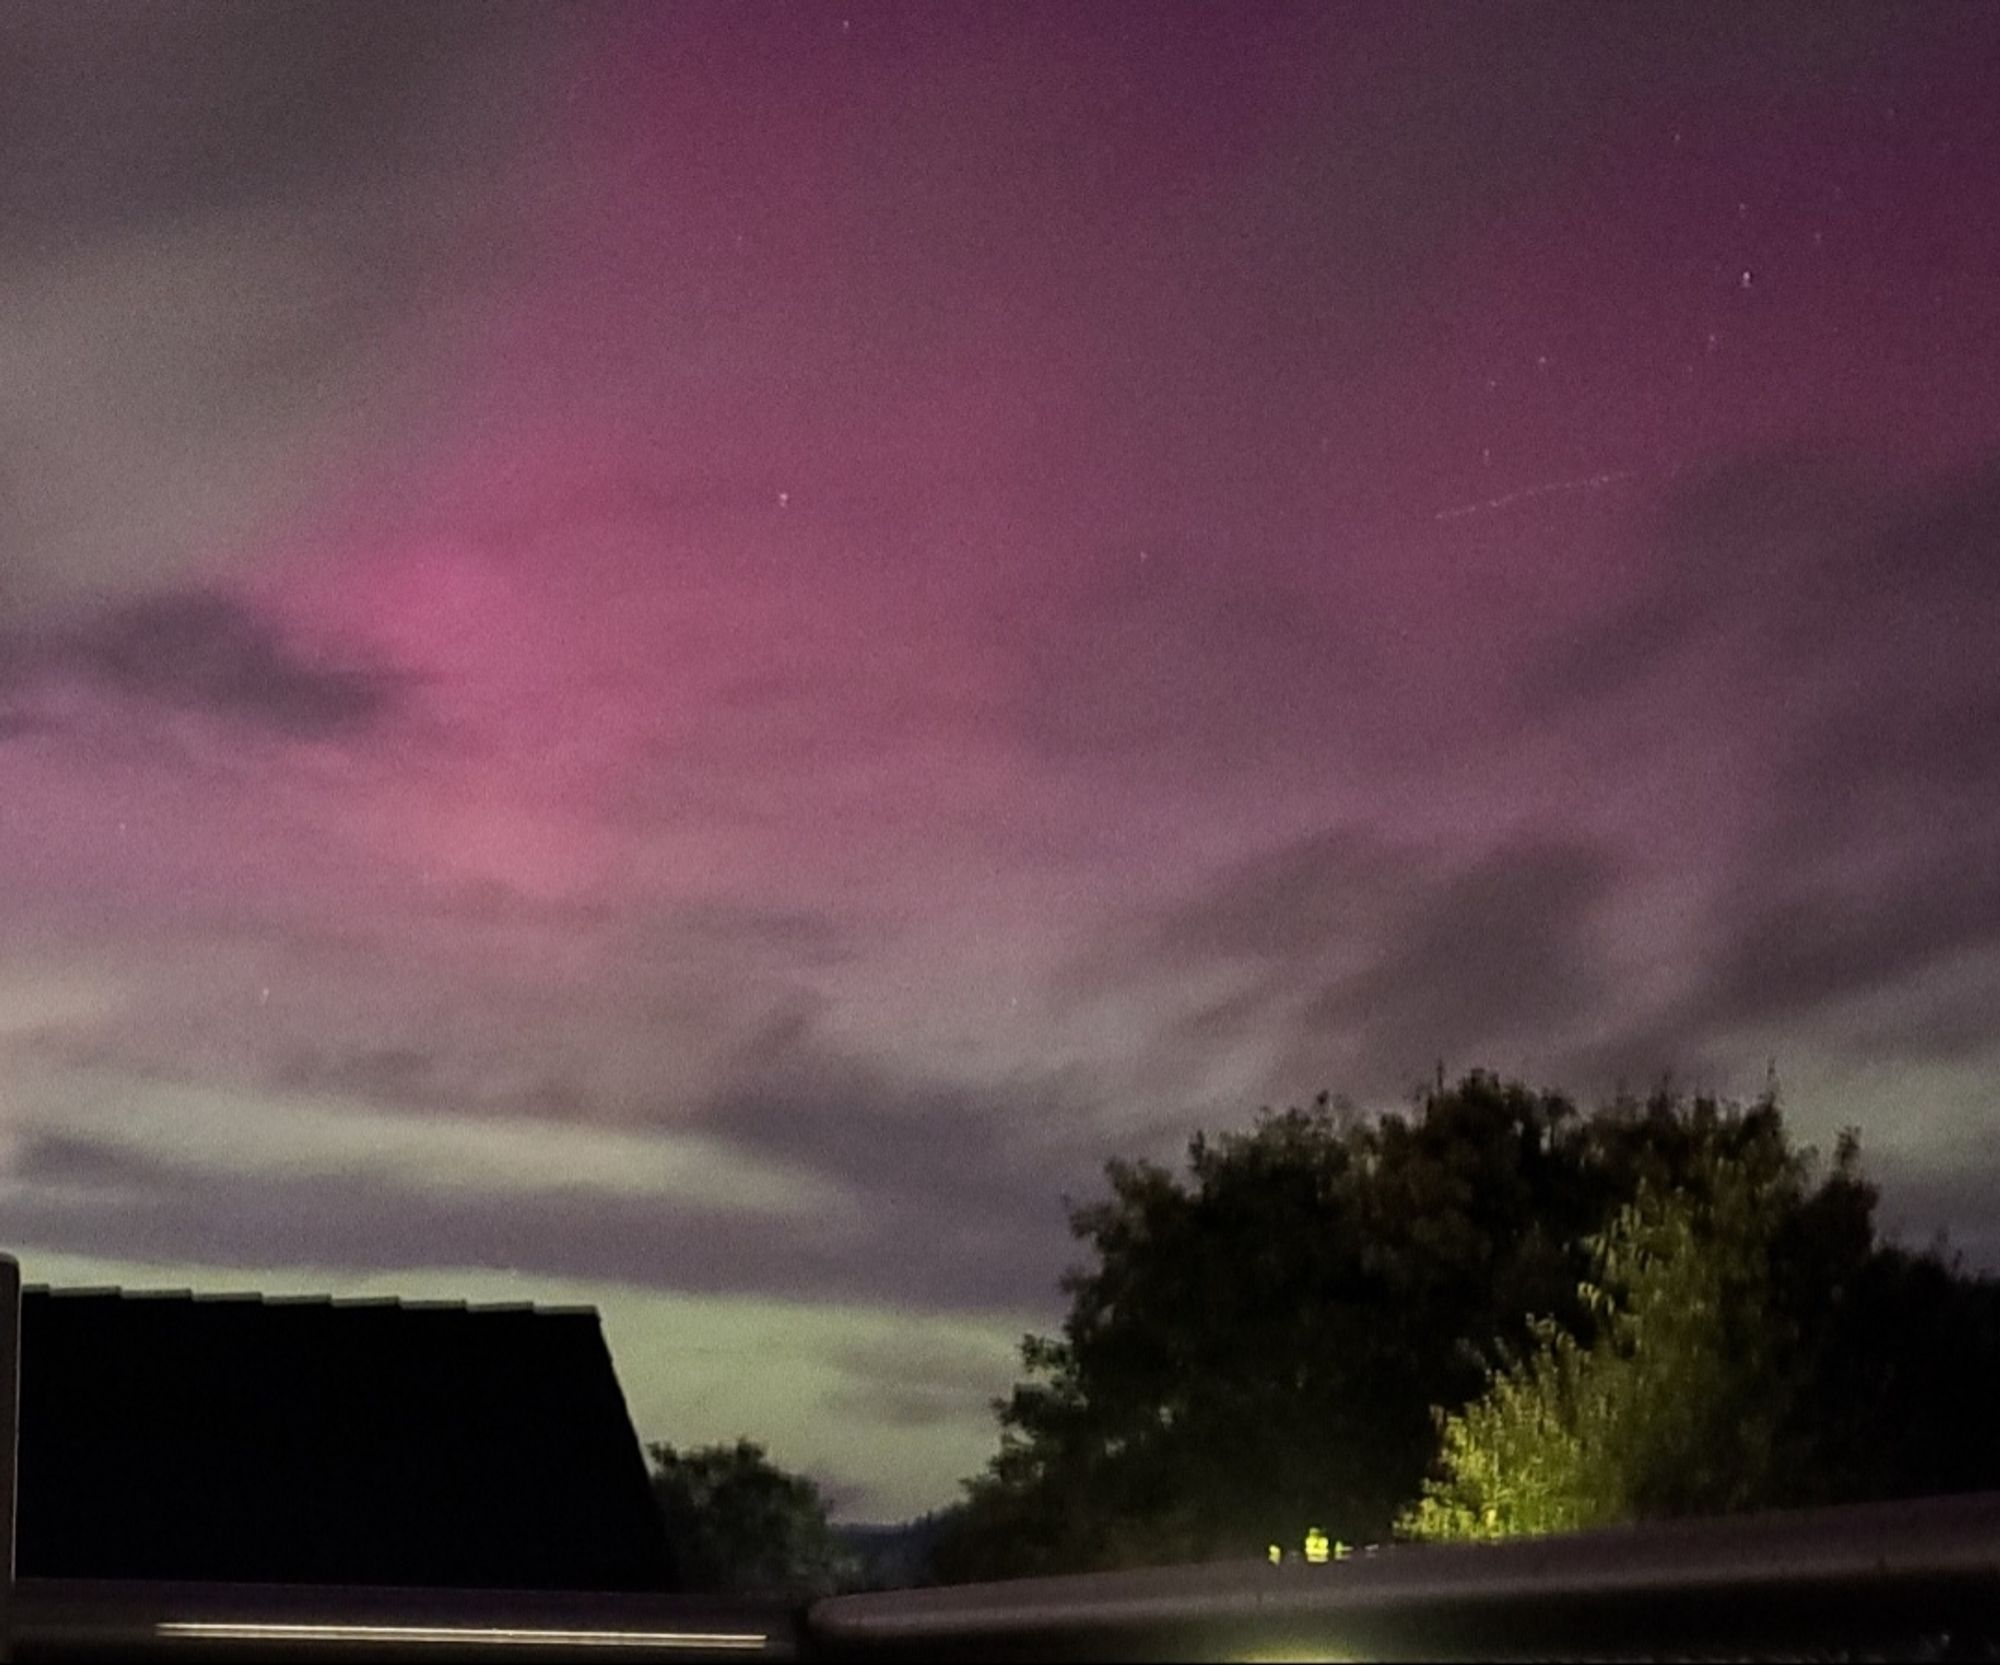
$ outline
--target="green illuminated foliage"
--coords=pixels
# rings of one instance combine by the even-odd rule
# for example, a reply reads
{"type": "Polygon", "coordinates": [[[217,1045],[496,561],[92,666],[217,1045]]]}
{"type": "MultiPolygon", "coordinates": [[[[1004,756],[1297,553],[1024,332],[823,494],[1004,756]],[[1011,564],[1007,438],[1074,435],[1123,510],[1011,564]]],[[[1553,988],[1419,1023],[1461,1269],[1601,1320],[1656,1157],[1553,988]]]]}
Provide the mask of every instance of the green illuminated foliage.
{"type": "Polygon", "coordinates": [[[1476,1074],[1425,1095],[1411,1114],[1364,1116],[1328,1102],[1261,1117],[1249,1131],[1192,1140],[1183,1170],[1143,1161],[1109,1164],[1106,1194],[1071,1215],[1085,1259],[1064,1281],[1070,1305],[1059,1332],[1023,1342],[1023,1379],[999,1406],[1000,1450],[943,1526],[932,1573],[945,1581],[1257,1555],[1320,1532],[1331,1542],[1378,1542],[1398,1526],[1426,1537],[1485,1537],[1771,1503],[1814,1503],[2000,1485],[2000,1422],[1985,1405],[2000,1368],[2000,1287],[1879,1243],[1854,1141],[1844,1138],[1824,1171],[1790,1141],[1773,1092],[1745,1107],[1662,1092],[1581,1115],[1563,1098],[1476,1074]]]}
{"type": "Polygon", "coordinates": [[[1783,1492],[1777,1461],[1800,1386],[1796,1327],[1777,1301],[1774,1256],[1809,1192],[1805,1160],[1768,1148],[1711,1158],[1677,1190],[1649,1183],[1592,1243],[1593,1279],[1582,1287],[1587,1342],[1551,1319],[1537,1321],[1534,1347],[1493,1373],[1484,1394],[1459,1412],[1442,1415],[1439,1471],[1402,1523],[1406,1535],[1429,1540],[1480,1539],[1574,1530],[1639,1518],[1730,1511],[1773,1501],[1783,1492]]]}
{"type": "Polygon", "coordinates": [[[1065,1280],[1070,1307],[1059,1334],[1027,1338],[1024,1379],[1000,1406],[1001,1449],[955,1515],[939,1547],[938,1577],[979,1577],[1261,1554],[1272,1538],[1297,1546],[1311,1526],[1347,1542],[1379,1541],[1418,1490],[1438,1447],[1431,1406],[1461,1407],[1481,1391],[1494,1347],[1527,1347],[1535,1314],[1578,1315],[1577,1286],[1588,1270],[1586,1240],[1649,1174],[1680,1175],[1706,1142],[1753,1137],[1720,1110],[1663,1099],[1583,1118],[1564,1098],[1476,1074],[1426,1095],[1412,1113],[1367,1117],[1330,1102],[1263,1116],[1250,1131],[1192,1140],[1183,1172],[1144,1161],[1109,1164],[1107,1196],[1073,1212],[1072,1226],[1089,1259],[1065,1280]]]}

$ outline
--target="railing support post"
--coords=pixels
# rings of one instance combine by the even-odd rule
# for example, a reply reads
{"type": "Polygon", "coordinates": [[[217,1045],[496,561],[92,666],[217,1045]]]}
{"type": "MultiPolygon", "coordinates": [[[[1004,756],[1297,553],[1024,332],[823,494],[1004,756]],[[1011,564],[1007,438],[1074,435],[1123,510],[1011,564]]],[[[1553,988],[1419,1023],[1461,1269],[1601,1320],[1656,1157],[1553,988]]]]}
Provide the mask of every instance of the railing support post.
{"type": "Polygon", "coordinates": [[[0,1662],[12,1658],[13,1601],[16,1567],[17,1478],[19,1451],[20,1360],[22,1283],[19,1262],[10,1255],[0,1254],[0,1662]]]}

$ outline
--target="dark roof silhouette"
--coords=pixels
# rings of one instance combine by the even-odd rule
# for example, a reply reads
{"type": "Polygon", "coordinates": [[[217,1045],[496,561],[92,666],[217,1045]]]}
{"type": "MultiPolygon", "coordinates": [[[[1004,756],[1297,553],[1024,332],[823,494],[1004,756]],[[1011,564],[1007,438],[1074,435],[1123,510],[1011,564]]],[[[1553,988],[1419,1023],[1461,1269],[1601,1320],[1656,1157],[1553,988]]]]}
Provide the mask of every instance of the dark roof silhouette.
{"type": "Polygon", "coordinates": [[[21,1577],[548,1590],[669,1590],[675,1581],[642,1455],[594,1310],[27,1288],[22,1300],[17,1568],[21,1577]]]}

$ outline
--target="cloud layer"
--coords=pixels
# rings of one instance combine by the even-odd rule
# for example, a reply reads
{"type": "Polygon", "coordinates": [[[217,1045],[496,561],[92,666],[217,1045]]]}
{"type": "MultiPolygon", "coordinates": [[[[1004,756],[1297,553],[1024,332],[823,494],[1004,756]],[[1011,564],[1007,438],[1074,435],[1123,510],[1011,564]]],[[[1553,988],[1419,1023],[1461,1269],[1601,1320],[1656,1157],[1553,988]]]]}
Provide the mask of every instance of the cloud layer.
{"type": "Polygon", "coordinates": [[[1435,1069],[1493,1065],[1589,1093],[1660,1076],[1753,1090],[1774,1058],[1809,1137],[1860,1121],[1901,1225],[1993,1258],[1995,994],[2000,992],[2000,563],[2000,227],[1987,215],[2000,141],[1971,19],[1874,6],[1720,7],[1697,29],[1629,10],[1079,10],[329,4],[21,10],[0,31],[0,1138],[0,1221],[31,1272],[598,1298],[648,1437],[762,1436],[868,1511],[935,1504],[982,1452],[1017,1330],[1053,1315],[1069,1197],[1113,1154],[1171,1154],[1191,1129],[1328,1088],[1391,1104],[1435,1069]]]}

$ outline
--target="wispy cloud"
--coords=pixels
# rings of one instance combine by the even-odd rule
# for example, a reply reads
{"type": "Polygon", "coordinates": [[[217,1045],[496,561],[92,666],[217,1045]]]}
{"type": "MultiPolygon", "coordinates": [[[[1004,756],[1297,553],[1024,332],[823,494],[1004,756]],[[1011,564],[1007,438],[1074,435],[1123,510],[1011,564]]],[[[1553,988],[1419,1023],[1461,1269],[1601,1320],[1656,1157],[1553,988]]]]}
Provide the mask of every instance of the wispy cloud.
{"type": "Polygon", "coordinates": [[[532,112],[526,62],[549,51],[559,22],[548,9],[505,4],[407,8],[378,0],[308,1],[282,21],[263,8],[226,1],[187,8],[25,6],[0,22],[0,104],[7,108],[7,164],[0,186],[0,267],[10,296],[0,329],[0,618],[179,581],[185,574],[251,560],[290,514],[408,424],[420,392],[410,374],[419,362],[441,369],[437,280],[484,229],[500,162],[532,112]]]}
{"type": "Polygon", "coordinates": [[[117,605],[78,625],[0,639],[0,697],[18,702],[18,715],[43,727],[60,726],[50,706],[72,688],[125,703],[137,720],[161,713],[191,712],[298,739],[337,738],[365,732],[393,713],[406,691],[406,680],[392,671],[302,651],[278,625],[244,602],[213,591],[173,592],[117,605]]]}

